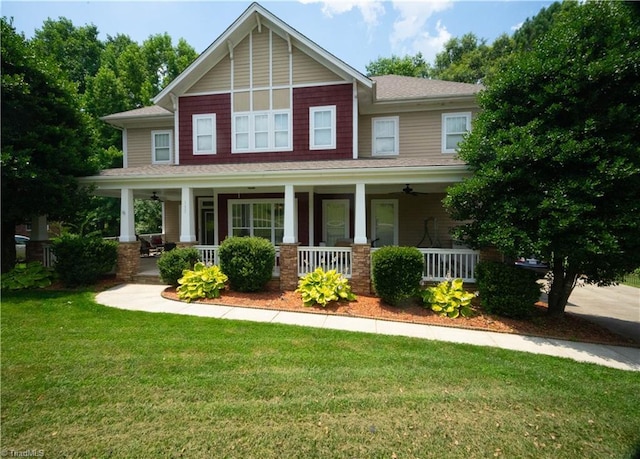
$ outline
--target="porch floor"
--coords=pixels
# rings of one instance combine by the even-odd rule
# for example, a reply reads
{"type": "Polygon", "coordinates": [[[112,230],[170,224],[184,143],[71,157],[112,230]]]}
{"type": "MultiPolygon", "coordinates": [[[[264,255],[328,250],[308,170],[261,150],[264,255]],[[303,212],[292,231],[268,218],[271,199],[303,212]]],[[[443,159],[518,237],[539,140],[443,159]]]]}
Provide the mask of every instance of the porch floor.
{"type": "Polygon", "coordinates": [[[151,256],[149,257],[140,257],[140,264],[138,272],[135,277],[135,281],[139,283],[164,285],[161,279],[157,263],[160,258],[151,256]]]}

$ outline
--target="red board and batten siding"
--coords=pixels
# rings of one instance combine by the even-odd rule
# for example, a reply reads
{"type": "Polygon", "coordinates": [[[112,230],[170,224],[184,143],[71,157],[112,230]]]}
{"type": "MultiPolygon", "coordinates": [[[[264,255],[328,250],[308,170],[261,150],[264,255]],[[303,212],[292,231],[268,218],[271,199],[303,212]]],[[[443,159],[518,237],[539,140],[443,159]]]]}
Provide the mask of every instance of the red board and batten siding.
{"type": "Polygon", "coordinates": [[[353,124],[352,84],[301,88],[293,88],[293,151],[277,152],[231,153],[232,128],[231,123],[231,98],[229,94],[182,97],[179,101],[179,160],[181,165],[289,161],[351,159],[353,144],[352,140],[353,124]],[[309,150],[309,108],[315,106],[327,106],[336,105],[336,150],[309,150]],[[193,155],[192,115],[197,114],[209,114],[216,113],[216,129],[217,155],[193,155]]]}

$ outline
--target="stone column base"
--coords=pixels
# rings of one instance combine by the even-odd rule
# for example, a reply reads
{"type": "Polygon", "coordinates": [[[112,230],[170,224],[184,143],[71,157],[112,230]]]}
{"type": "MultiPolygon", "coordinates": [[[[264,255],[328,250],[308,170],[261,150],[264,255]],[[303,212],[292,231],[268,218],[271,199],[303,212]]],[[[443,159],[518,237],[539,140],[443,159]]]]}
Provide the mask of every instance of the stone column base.
{"type": "Polygon", "coordinates": [[[128,282],[132,281],[134,277],[138,274],[140,266],[140,242],[136,241],[134,242],[120,242],[118,245],[118,254],[116,272],[116,278],[123,281],[128,282]]]}
{"type": "Polygon", "coordinates": [[[352,275],[350,284],[353,292],[357,294],[362,294],[366,295],[371,294],[371,259],[370,246],[367,244],[352,244],[352,275]]]}
{"type": "Polygon", "coordinates": [[[298,288],[298,243],[288,244],[284,243],[280,245],[280,291],[292,291],[298,288]]]}

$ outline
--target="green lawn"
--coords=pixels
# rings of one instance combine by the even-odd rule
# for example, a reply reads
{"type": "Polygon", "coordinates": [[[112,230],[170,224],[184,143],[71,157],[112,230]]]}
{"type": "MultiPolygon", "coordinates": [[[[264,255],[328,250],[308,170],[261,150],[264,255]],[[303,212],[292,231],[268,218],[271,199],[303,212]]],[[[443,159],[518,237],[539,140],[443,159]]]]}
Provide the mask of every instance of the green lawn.
{"type": "Polygon", "coordinates": [[[2,413],[2,449],[15,451],[42,450],[46,457],[115,458],[213,457],[218,458],[466,458],[626,458],[640,441],[640,374],[550,357],[502,350],[413,339],[266,324],[122,311],[97,305],[91,293],[40,292],[2,295],[2,413]]]}

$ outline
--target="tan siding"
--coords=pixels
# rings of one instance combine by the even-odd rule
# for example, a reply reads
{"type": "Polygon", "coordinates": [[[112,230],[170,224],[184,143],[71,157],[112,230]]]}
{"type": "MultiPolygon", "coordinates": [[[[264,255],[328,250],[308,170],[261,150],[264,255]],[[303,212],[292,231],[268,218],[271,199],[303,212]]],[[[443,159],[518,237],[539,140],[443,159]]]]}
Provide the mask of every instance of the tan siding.
{"type": "Polygon", "coordinates": [[[449,231],[455,225],[441,204],[446,194],[434,193],[433,194],[414,196],[400,196],[399,201],[399,223],[400,221],[399,245],[410,246],[431,247],[451,248],[451,237],[449,231]],[[425,231],[425,220],[428,232],[425,231]]]}
{"type": "Polygon", "coordinates": [[[273,90],[273,109],[277,110],[282,109],[287,109],[291,107],[290,98],[290,89],[281,89],[279,90],[273,90]]]}
{"type": "Polygon", "coordinates": [[[165,224],[165,242],[178,242],[180,234],[179,225],[179,202],[173,201],[166,201],[164,204],[164,208],[165,216],[164,214],[165,224]]]}
{"type": "MultiPolygon", "coordinates": [[[[440,110],[438,111],[399,113],[399,156],[404,157],[439,158],[448,154],[442,153],[442,114],[469,111],[474,112],[478,110],[440,110]]],[[[372,145],[372,117],[394,116],[397,114],[390,114],[371,116],[359,116],[359,157],[371,157],[372,145]]]]}
{"type": "Polygon", "coordinates": [[[210,70],[186,92],[189,93],[202,93],[226,91],[230,90],[231,72],[231,62],[229,56],[227,55],[214,67],[210,70]]]}
{"type": "Polygon", "coordinates": [[[289,85],[289,55],[287,42],[275,33],[272,33],[272,82],[275,86],[282,85],[289,85]]]}
{"type": "Polygon", "coordinates": [[[263,91],[254,91],[253,96],[253,110],[257,111],[268,110],[270,109],[270,99],[269,90],[263,91]]]}
{"type": "Polygon", "coordinates": [[[341,81],[341,78],[319,63],[295,47],[293,50],[293,81],[294,85],[300,84],[315,83],[330,82],[341,81]]]}
{"type": "Polygon", "coordinates": [[[270,55],[269,48],[269,33],[268,29],[263,29],[262,33],[258,33],[255,29],[252,35],[252,50],[253,58],[252,67],[253,87],[269,87],[269,59],[270,55]]]}
{"type": "Polygon", "coordinates": [[[233,109],[235,112],[244,111],[250,111],[250,92],[246,92],[238,92],[233,94],[233,109]]]}
{"type": "Polygon", "coordinates": [[[128,167],[136,167],[148,165],[152,163],[152,155],[151,151],[152,145],[151,131],[157,129],[143,128],[139,129],[127,129],[127,163],[128,167]]]}
{"type": "Polygon", "coordinates": [[[249,88],[250,84],[250,55],[249,36],[248,36],[234,48],[234,89],[249,88]]]}

